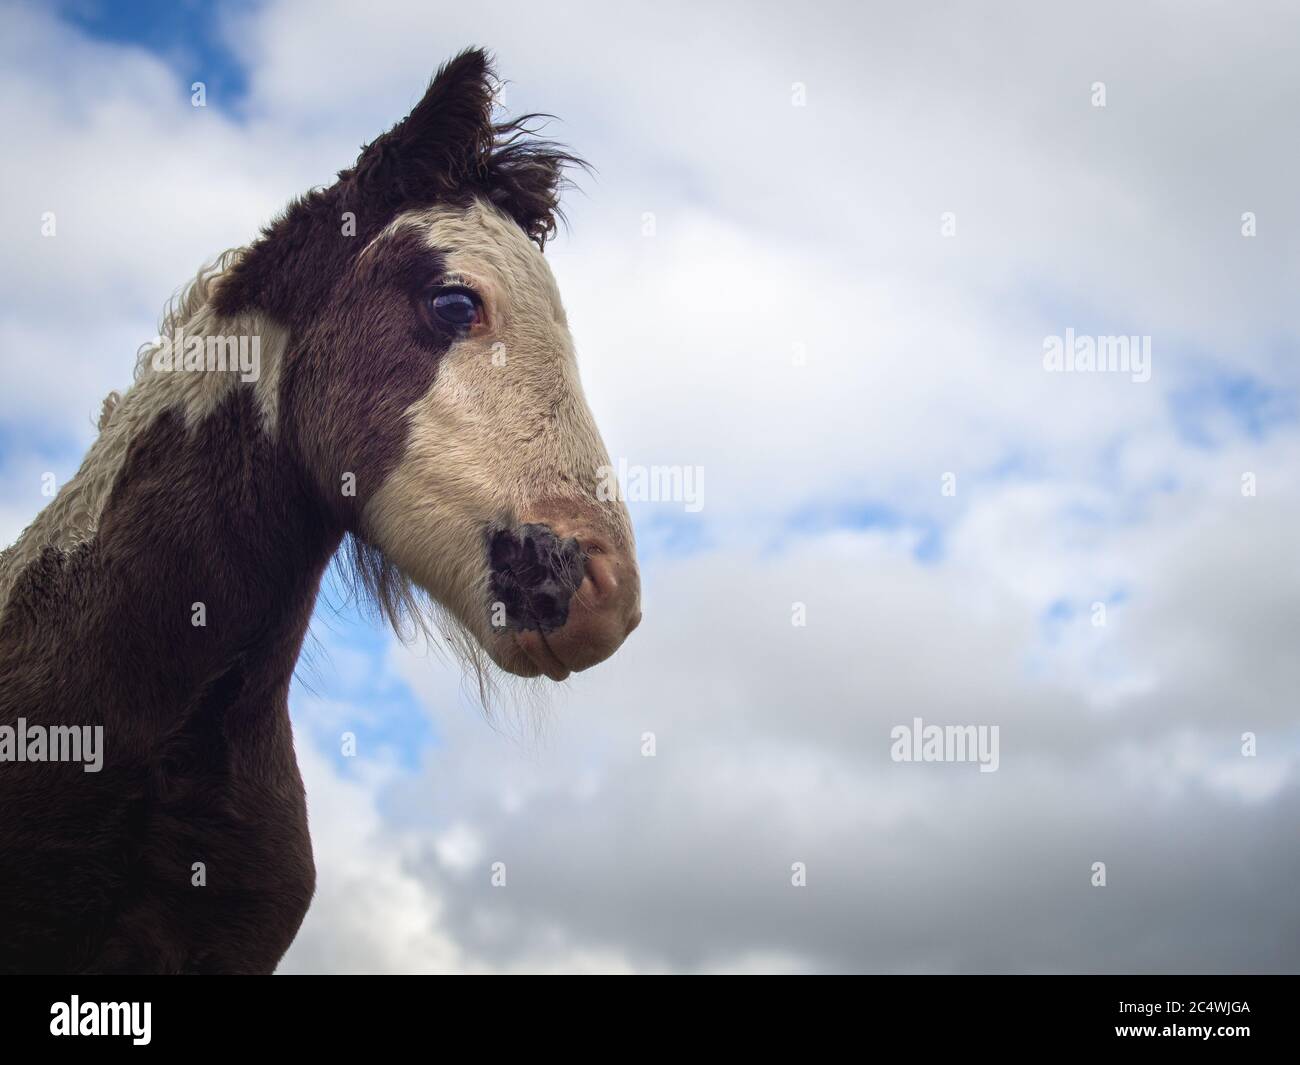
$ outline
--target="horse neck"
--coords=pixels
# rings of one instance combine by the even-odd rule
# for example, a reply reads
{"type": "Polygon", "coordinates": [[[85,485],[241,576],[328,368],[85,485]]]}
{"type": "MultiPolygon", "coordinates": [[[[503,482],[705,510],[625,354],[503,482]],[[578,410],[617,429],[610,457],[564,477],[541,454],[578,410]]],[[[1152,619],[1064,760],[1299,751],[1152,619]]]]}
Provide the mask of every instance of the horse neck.
{"type": "Polygon", "coordinates": [[[36,640],[72,651],[79,661],[67,663],[88,682],[84,697],[118,703],[137,720],[153,716],[163,728],[174,726],[184,708],[217,702],[251,710],[284,698],[309,621],[321,577],[342,536],[287,445],[269,430],[251,388],[236,388],[196,425],[175,408],[161,412],[132,436],[92,537],[71,550],[44,553],[16,585],[6,609],[5,628],[20,624],[16,611],[32,622],[23,642],[30,653],[36,640]]]}

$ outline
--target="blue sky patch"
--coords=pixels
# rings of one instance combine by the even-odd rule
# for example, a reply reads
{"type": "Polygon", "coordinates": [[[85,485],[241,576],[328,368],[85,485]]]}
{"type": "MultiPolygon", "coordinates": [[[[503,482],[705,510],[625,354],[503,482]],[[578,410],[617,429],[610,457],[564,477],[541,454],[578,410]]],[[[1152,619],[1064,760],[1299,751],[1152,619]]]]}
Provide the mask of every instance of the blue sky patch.
{"type": "Polygon", "coordinates": [[[234,109],[248,90],[247,74],[228,47],[223,20],[225,13],[253,6],[245,0],[221,5],[189,0],[135,0],[130,3],[65,2],[60,5],[61,16],[92,39],[109,43],[139,47],[166,61],[177,73],[187,96],[194,81],[203,81],[207,87],[208,104],[234,109]]]}

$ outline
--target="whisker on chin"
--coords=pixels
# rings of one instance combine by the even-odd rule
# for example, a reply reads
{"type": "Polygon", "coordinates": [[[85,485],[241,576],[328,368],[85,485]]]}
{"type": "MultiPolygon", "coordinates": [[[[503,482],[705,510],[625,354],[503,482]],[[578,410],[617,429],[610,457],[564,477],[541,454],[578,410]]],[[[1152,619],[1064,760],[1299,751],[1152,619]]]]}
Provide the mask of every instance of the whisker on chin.
{"type": "Polygon", "coordinates": [[[471,635],[452,614],[437,603],[380,550],[353,534],[349,534],[347,542],[334,558],[335,570],[359,606],[390,626],[399,640],[409,645],[422,637],[433,648],[449,650],[462,667],[472,669],[482,682],[490,663],[471,635]]]}

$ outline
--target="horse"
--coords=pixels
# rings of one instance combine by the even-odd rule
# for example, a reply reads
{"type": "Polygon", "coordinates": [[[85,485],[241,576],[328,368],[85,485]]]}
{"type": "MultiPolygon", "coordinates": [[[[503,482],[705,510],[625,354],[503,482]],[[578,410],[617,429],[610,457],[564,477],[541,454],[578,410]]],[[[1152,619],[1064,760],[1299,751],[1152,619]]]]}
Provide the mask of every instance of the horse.
{"type": "Polygon", "coordinates": [[[611,656],[640,621],[640,586],[631,521],[622,500],[598,487],[609,458],[582,391],[570,331],[544,249],[560,218],[560,195],[579,159],[537,133],[537,114],[500,122],[493,116],[498,83],[486,52],[470,48],[441,66],[409,115],[367,146],[334,183],[297,197],[249,244],[217,257],[168,305],[159,339],[139,351],[131,388],[106,400],[98,434],[78,470],[0,560],[0,972],[15,973],[272,973],[295,937],[316,888],[306,802],[292,741],[287,694],[325,571],[336,555],[347,562],[368,604],[408,637],[413,627],[449,641],[478,672],[558,682],[611,656]]]}

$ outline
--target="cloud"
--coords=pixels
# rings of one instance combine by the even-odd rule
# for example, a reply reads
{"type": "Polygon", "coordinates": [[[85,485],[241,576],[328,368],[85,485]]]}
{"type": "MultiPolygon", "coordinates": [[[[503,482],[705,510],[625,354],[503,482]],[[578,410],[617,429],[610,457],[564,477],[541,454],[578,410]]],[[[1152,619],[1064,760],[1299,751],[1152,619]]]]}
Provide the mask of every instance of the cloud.
{"type": "MultiPolygon", "coordinates": [[[[420,657],[399,653],[397,661],[443,737],[419,771],[380,789],[409,877],[440,909],[438,929],[455,940],[462,968],[544,970],[551,959],[597,958],[607,971],[726,971],[750,965],[785,971],[1173,971],[1286,969],[1298,924],[1287,886],[1297,871],[1295,855],[1272,844],[1293,818],[1299,764],[1292,713],[1265,697],[1222,699],[1239,685],[1237,661],[1218,658],[1195,678],[1218,713],[1204,722],[1168,701],[1169,683],[1097,707],[1075,677],[1037,676],[1023,658],[1034,637],[1016,597],[967,564],[919,567],[882,533],[814,537],[773,559],[702,557],[659,567],[642,633],[621,652],[619,668],[577,677],[548,717],[544,741],[517,741],[490,729],[456,696],[453,681],[420,657]],[[890,728],[916,716],[930,722],[997,724],[1001,730],[1002,765],[991,775],[967,765],[906,765],[890,761],[890,728]],[[790,598],[807,598],[807,628],[791,626],[790,598]],[[1261,753],[1243,759],[1240,736],[1257,731],[1261,753]],[[793,862],[806,862],[808,887],[791,886],[793,862]],[[1096,860],[1107,863],[1107,887],[1089,884],[1096,860]],[[507,871],[504,887],[491,883],[494,862],[507,871]],[[827,571],[854,576],[828,585],[827,571]]],[[[1155,602],[1174,592],[1191,560],[1175,557],[1147,568],[1155,602]]],[[[1241,571],[1248,580],[1264,577],[1286,552],[1280,543],[1241,571]]],[[[329,846],[336,826],[313,810],[313,837],[329,846]]],[[[1121,613],[1119,640],[1131,632],[1121,613]]]]}

